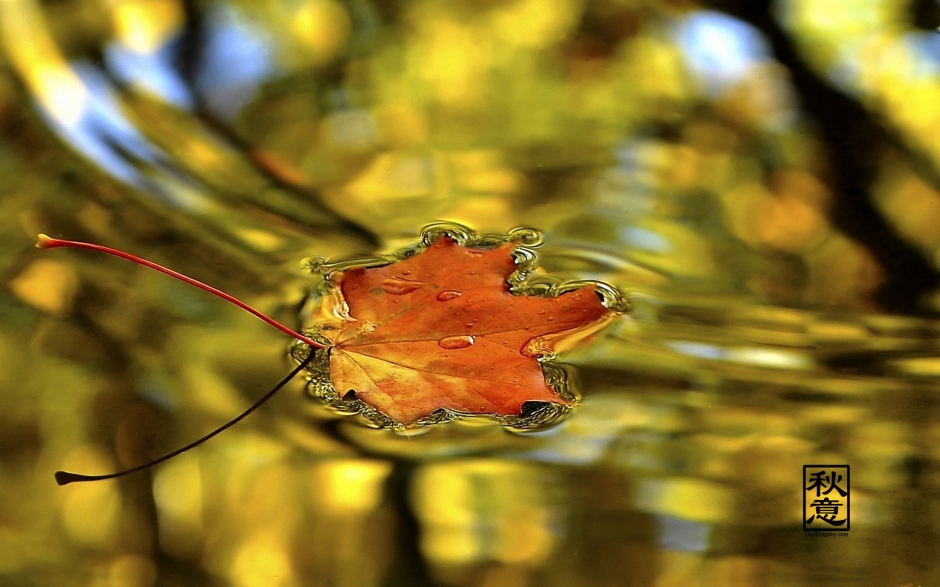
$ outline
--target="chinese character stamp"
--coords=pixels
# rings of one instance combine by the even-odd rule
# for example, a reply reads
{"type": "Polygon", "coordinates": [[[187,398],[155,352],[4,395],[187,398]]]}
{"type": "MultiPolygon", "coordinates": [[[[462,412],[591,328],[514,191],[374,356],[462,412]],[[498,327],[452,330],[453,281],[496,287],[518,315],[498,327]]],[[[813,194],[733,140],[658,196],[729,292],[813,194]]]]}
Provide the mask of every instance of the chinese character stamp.
{"type": "Polygon", "coordinates": [[[848,465],[803,465],[803,531],[836,531],[845,532],[849,530],[850,502],[850,481],[848,465]]]}

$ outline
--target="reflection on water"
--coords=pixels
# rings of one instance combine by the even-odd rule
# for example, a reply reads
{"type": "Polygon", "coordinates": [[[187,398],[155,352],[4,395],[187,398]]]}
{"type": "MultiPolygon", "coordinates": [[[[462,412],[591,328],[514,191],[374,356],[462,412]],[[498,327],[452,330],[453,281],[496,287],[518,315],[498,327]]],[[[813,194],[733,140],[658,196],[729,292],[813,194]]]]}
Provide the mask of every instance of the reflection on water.
{"type": "Polygon", "coordinates": [[[545,0],[444,1],[299,0],[295,2],[0,1],[0,253],[5,287],[0,293],[0,584],[101,586],[496,585],[912,585],[938,582],[936,394],[940,385],[939,323],[926,317],[939,308],[940,202],[936,33],[922,29],[931,12],[900,2],[839,3],[811,0],[748,3],[733,15],[697,3],[545,0]],[[289,370],[282,336],[184,286],[110,259],[32,250],[36,232],[93,240],[140,253],[240,296],[291,325],[312,282],[301,261],[381,254],[413,242],[420,227],[439,219],[498,234],[524,224],[544,231],[541,266],[564,279],[602,279],[628,294],[634,309],[590,346],[564,353],[584,402],[564,422],[537,433],[509,433],[493,422],[456,421],[411,438],[376,429],[303,398],[301,382],[224,436],[149,473],[105,483],[55,487],[51,471],[107,472],[132,466],[191,440],[239,412],[289,370]],[[848,537],[806,537],[802,531],[802,466],[847,463],[852,471],[852,528],[848,537]]]}

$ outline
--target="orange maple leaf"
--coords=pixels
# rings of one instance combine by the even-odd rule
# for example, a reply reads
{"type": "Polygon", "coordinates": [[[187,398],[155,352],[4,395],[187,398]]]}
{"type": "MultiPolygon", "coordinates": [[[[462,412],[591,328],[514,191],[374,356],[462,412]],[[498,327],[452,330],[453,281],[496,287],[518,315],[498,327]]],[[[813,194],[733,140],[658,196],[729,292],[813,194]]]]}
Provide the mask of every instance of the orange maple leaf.
{"type": "Polygon", "coordinates": [[[572,346],[600,329],[617,314],[602,304],[593,284],[552,298],[513,294],[506,279],[517,269],[512,253],[515,243],[487,249],[465,247],[443,235],[432,244],[411,257],[380,267],[351,269],[331,276],[333,288],[321,303],[317,328],[329,342],[329,370],[334,390],[341,396],[353,391],[358,399],[400,425],[409,426],[443,408],[458,413],[503,416],[520,415],[524,402],[537,401],[569,404],[545,380],[538,357],[572,346]]]}

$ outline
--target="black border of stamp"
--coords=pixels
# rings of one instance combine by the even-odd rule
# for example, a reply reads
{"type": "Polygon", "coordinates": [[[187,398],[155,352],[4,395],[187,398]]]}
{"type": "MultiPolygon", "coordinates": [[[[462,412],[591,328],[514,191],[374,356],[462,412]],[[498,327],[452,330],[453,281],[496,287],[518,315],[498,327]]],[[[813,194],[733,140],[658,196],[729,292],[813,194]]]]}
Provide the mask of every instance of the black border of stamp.
{"type": "Polygon", "coordinates": [[[850,512],[851,492],[850,465],[846,464],[827,464],[823,465],[812,464],[803,466],[801,484],[803,506],[802,515],[803,532],[848,532],[850,529],[850,521],[851,517],[850,512]],[[847,492],[845,508],[846,512],[846,523],[845,527],[835,528],[808,528],[806,522],[806,497],[807,491],[805,487],[806,479],[806,473],[808,468],[831,468],[829,467],[846,468],[846,480],[847,492]]]}

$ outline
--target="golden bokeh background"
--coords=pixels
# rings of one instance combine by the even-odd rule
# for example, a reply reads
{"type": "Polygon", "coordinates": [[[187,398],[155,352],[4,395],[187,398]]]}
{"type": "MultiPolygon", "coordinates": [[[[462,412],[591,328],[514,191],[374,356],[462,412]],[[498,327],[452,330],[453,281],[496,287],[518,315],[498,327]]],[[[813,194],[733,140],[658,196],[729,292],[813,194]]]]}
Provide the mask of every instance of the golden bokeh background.
{"type": "Polygon", "coordinates": [[[462,586],[923,585],[940,583],[940,322],[940,3],[922,0],[0,0],[0,469],[0,586],[125,587],[462,586]],[[635,309],[590,346],[564,354],[584,402],[563,424],[532,434],[509,433],[491,421],[454,422],[405,437],[329,411],[305,395],[300,380],[225,435],[156,469],[118,480],[56,487],[53,470],[105,473],[139,464],[195,439],[238,413],[290,370],[286,337],[197,290],[117,259],[76,251],[37,251],[36,233],[94,241],[150,258],[226,290],[293,326],[315,281],[302,260],[374,254],[412,243],[422,226],[441,219],[500,234],[523,224],[543,231],[542,266],[565,279],[604,279],[628,295],[635,309]],[[848,537],[812,538],[802,534],[802,465],[850,464],[853,525],[848,537]]]}

